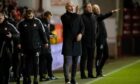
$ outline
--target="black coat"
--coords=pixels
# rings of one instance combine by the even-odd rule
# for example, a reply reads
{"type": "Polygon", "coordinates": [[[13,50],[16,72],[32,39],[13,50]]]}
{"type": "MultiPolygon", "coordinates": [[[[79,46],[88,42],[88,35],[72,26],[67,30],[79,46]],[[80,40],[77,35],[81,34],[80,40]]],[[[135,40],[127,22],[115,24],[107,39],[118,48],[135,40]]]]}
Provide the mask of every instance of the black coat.
{"type": "Polygon", "coordinates": [[[19,33],[15,26],[10,23],[6,21],[5,21],[1,24],[0,25],[0,58],[1,58],[3,54],[2,53],[4,52],[8,54],[12,54],[13,47],[12,43],[13,41],[17,41],[18,44],[19,42],[19,33]],[[12,38],[8,38],[6,35],[8,34],[9,31],[12,35],[12,38]]]}
{"type": "Polygon", "coordinates": [[[81,42],[77,42],[76,39],[76,38],[79,33],[83,33],[84,31],[84,26],[82,21],[81,16],[75,13],[70,13],[66,12],[65,14],[61,16],[61,20],[63,25],[63,41],[62,54],[65,56],[80,56],[81,54],[81,42]]]}
{"type": "Polygon", "coordinates": [[[96,18],[94,14],[90,13],[84,13],[82,16],[83,21],[85,26],[85,29],[82,41],[82,45],[86,45],[87,47],[94,48],[95,42],[95,38],[97,25],[96,18]]]}
{"type": "Polygon", "coordinates": [[[46,35],[45,30],[40,20],[36,18],[34,18],[30,20],[26,19],[25,19],[19,23],[18,27],[19,33],[20,31],[20,36],[21,46],[24,51],[35,50],[41,49],[40,48],[42,43],[45,44],[46,44],[48,40],[47,39],[46,35]]]}
{"type": "Polygon", "coordinates": [[[111,16],[112,14],[112,12],[108,12],[108,13],[97,15],[96,14],[97,20],[97,43],[101,43],[101,44],[105,43],[105,42],[107,38],[107,33],[104,21],[103,20],[111,16]]]}

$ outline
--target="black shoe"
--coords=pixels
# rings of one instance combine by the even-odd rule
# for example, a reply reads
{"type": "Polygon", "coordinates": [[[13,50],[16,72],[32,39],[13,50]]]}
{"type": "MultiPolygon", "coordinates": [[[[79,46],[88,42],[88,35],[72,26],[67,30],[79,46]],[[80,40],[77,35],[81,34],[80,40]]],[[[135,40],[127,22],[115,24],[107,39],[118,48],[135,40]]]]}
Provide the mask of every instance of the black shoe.
{"type": "Polygon", "coordinates": [[[39,84],[39,82],[38,77],[34,76],[33,84],[39,84]]]}
{"type": "Polygon", "coordinates": [[[24,77],[23,79],[23,84],[26,84],[27,82],[27,81],[24,77]]]}
{"type": "Polygon", "coordinates": [[[97,73],[96,77],[102,77],[105,76],[101,73],[97,73]]]}
{"type": "Polygon", "coordinates": [[[75,80],[71,80],[71,84],[78,84],[75,80]]]}
{"type": "Polygon", "coordinates": [[[98,70],[97,72],[96,70],[96,77],[103,77],[102,70],[98,70]]]}
{"type": "Polygon", "coordinates": [[[16,80],[16,84],[20,84],[20,78],[17,78],[16,80]]]}
{"type": "Polygon", "coordinates": [[[81,71],[81,79],[86,79],[87,78],[84,71],[81,71]]]}
{"type": "Polygon", "coordinates": [[[39,84],[38,81],[34,81],[33,84],[39,84]]]}
{"type": "Polygon", "coordinates": [[[31,79],[29,78],[23,78],[23,84],[31,84],[31,79]]]}
{"type": "Polygon", "coordinates": [[[104,76],[100,74],[100,75],[95,76],[97,77],[104,77],[104,76]]]}
{"type": "Polygon", "coordinates": [[[92,75],[88,75],[88,78],[97,78],[92,75]]]}
{"type": "Polygon", "coordinates": [[[86,75],[81,75],[81,79],[87,79],[86,75]]]}

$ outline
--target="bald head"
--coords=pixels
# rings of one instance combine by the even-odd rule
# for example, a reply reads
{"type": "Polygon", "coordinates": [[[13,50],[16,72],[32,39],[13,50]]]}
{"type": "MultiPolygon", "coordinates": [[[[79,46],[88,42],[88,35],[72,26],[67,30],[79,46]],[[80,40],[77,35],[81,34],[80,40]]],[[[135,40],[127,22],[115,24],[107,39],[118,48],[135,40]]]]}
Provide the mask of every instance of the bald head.
{"type": "Polygon", "coordinates": [[[65,6],[66,10],[71,13],[73,13],[74,9],[74,5],[73,2],[67,2],[65,6]]]}

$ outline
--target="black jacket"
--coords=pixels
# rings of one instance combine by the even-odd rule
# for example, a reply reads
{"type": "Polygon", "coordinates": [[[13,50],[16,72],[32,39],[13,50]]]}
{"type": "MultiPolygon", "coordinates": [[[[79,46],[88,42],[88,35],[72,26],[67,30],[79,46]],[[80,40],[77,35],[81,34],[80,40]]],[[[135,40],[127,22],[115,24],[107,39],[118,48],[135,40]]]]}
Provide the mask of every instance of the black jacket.
{"type": "Polygon", "coordinates": [[[103,20],[111,16],[112,14],[112,12],[108,12],[108,13],[97,15],[96,14],[97,20],[97,42],[100,42],[102,45],[104,42],[107,38],[107,33],[104,21],[103,20]]]}
{"type": "Polygon", "coordinates": [[[49,45],[48,48],[46,48],[42,47],[46,50],[44,51],[51,53],[51,46],[50,39],[50,35],[52,35],[52,34],[49,27],[47,26],[51,24],[47,21],[47,20],[43,18],[39,18],[41,21],[45,29],[46,35],[48,42],[49,45]]]}
{"type": "Polygon", "coordinates": [[[46,35],[45,30],[40,20],[36,18],[34,18],[30,20],[29,19],[25,19],[18,24],[18,29],[20,33],[20,37],[21,45],[22,49],[26,51],[31,50],[35,50],[40,49],[41,45],[41,43],[46,44],[48,42],[47,39],[46,35]]]}
{"type": "Polygon", "coordinates": [[[90,13],[83,13],[82,16],[83,21],[85,26],[85,30],[82,41],[82,45],[86,45],[87,47],[94,48],[95,42],[95,38],[97,25],[96,18],[94,14],[90,13]]]}
{"type": "Polygon", "coordinates": [[[61,16],[61,20],[63,25],[63,43],[62,54],[66,56],[80,56],[81,54],[81,42],[77,42],[76,39],[76,38],[79,33],[83,33],[84,31],[84,26],[82,21],[81,16],[75,13],[71,13],[67,12],[65,14],[61,16]]]}
{"type": "Polygon", "coordinates": [[[11,52],[12,53],[13,46],[12,43],[13,41],[17,41],[18,44],[19,42],[19,32],[14,25],[13,25],[5,20],[1,25],[0,23],[0,57],[2,57],[2,53],[6,51],[4,50],[9,50],[7,51],[6,52],[6,53],[11,52]],[[6,35],[8,34],[9,31],[12,35],[12,38],[8,38],[6,35]]]}
{"type": "Polygon", "coordinates": [[[49,43],[50,35],[51,33],[49,28],[48,27],[48,23],[49,25],[48,21],[44,20],[46,19],[40,18],[39,18],[41,21],[44,27],[46,33],[46,37],[47,37],[49,43]]]}

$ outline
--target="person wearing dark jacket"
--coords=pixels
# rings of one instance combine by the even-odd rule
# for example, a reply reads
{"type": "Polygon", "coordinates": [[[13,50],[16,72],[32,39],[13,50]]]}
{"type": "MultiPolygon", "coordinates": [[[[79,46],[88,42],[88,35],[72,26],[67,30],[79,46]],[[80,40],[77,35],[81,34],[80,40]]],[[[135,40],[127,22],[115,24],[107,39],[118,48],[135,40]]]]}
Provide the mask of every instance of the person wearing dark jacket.
{"type": "Polygon", "coordinates": [[[46,47],[48,47],[48,43],[46,35],[45,30],[40,20],[34,17],[34,13],[33,10],[29,9],[26,10],[25,19],[18,24],[18,29],[20,33],[20,36],[21,48],[23,52],[25,57],[24,56],[25,60],[25,68],[23,74],[23,84],[31,84],[31,71],[33,70],[34,79],[33,84],[38,84],[38,79],[39,61],[39,57],[40,49],[42,44],[46,47]]]}
{"type": "Polygon", "coordinates": [[[55,29],[51,27],[54,27],[50,25],[52,25],[50,22],[52,15],[50,11],[46,11],[46,13],[45,11],[40,19],[41,20],[43,25],[45,29],[46,34],[48,41],[48,48],[45,48],[43,45],[41,49],[40,60],[39,69],[40,67],[39,71],[40,77],[40,81],[50,80],[54,80],[57,78],[53,75],[52,66],[53,58],[52,57],[51,50],[50,37],[54,36],[53,35],[50,30],[55,29]],[[46,78],[45,74],[47,73],[48,74],[48,78],[46,78]]]}
{"type": "MultiPolygon", "coordinates": [[[[22,69],[22,57],[24,56],[21,56],[21,49],[20,49],[16,46],[19,44],[15,41],[13,41],[13,46],[14,44],[13,48],[13,52],[14,51],[12,55],[12,63],[11,74],[12,72],[14,73],[10,75],[10,81],[16,81],[17,84],[21,83],[20,82],[20,80],[22,69]]],[[[17,21],[16,22],[15,17],[13,17],[12,13],[13,15],[12,11],[10,14],[11,16],[6,18],[6,20],[15,26],[17,26],[17,25],[19,21],[17,21]]]]}
{"type": "Polygon", "coordinates": [[[62,53],[64,56],[64,62],[63,67],[65,80],[65,84],[77,84],[75,78],[76,74],[76,70],[77,66],[78,58],[81,54],[82,52],[81,45],[81,41],[84,30],[84,26],[82,21],[81,16],[73,12],[74,10],[73,6],[74,8],[74,6],[72,2],[68,2],[65,7],[66,9],[66,13],[65,13],[61,16],[61,20],[63,25],[63,40],[62,53]],[[71,80],[69,77],[69,73],[71,58],[72,60],[71,80]]]}
{"type": "Polygon", "coordinates": [[[105,63],[108,58],[109,54],[108,55],[108,50],[107,37],[107,33],[104,22],[103,20],[109,17],[114,13],[118,11],[118,9],[113,10],[110,12],[103,14],[100,13],[100,7],[96,4],[94,4],[93,7],[93,11],[97,18],[97,34],[96,38],[97,36],[96,41],[97,53],[95,54],[97,54],[95,63],[96,69],[96,77],[100,77],[103,76],[102,73],[102,69],[105,63]]]}
{"type": "Polygon", "coordinates": [[[87,67],[88,74],[88,78],[94,78],[93,73],[93,62],[94,58],[95,42],[95,36],[96,26],[97,28],[96,20],[95,16],[92,11],[92,7],[91,3],[88,3],[84,5],[84,13],[82,15],[82,19],[85,26],[85,29],[84,34],[82,40],[82,52],[83,50],[80,62],[80,66],[81,78],[83,79],[87,78],[85,72],[85,67],[87,67]]]}
{"type": "Polygon", "coordinates": [[[11,59],[13,51],[13,44],[12,46],[13,41],[16,41],[19,45],[19,33],[17,29],[16,30],[15,26],[8,22],[4,16],[5,16],[4,12],[0,12],[0,84],[8,84],[9,76],[9,69],[11,65],[11,59]]]}

